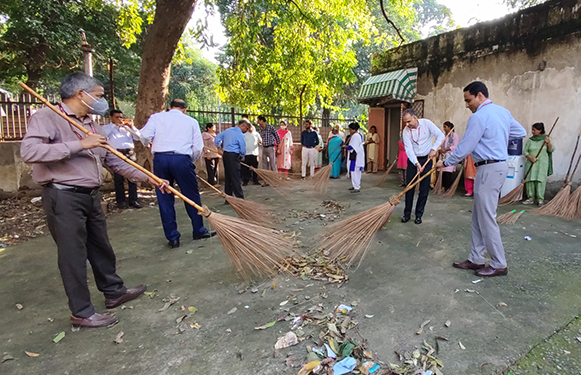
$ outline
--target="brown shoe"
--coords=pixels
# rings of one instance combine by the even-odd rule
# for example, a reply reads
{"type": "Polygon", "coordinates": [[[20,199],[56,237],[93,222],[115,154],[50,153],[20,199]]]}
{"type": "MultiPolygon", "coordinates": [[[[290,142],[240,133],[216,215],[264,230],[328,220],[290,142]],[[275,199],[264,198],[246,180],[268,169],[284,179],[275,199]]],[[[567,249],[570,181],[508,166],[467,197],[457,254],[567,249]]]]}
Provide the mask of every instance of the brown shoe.
{"type": "Polygon", "coordinates": [[[95,313],[91,316],[87,318],[82,318],[71,316],[71,321],[72,325],[79,326],[88,327],[92,328],[105,327],[115,323],[118,321],[116,317],[111,315],[107,315],[95,313]]]}
{"type": "Polygon", "coordinates": [[[148,286],[141,284],[136,287],[127,289],[126,293],[117,298],[113,299],[106,299],[105,304],[107,308],[114,308],[124,303],[132,300],[138,297],[143,294],[146,290],[148,286]]]}
{"type": "Polygon", "coordinates": [[[476,271],[476,275],[483,277],[490,277],[507,275],[507,268],[497,269],[494,268],[490,266],[486,266],[486,267],[476,271]]]}
{"type": "Polygon", "coordinates": [[[470,260],[466,260],[462,262],[455,262],[453,263],[453,267],[463,269],[477,270],[485,267],[485,264],[476,264],[470,261],[470,260]]]}

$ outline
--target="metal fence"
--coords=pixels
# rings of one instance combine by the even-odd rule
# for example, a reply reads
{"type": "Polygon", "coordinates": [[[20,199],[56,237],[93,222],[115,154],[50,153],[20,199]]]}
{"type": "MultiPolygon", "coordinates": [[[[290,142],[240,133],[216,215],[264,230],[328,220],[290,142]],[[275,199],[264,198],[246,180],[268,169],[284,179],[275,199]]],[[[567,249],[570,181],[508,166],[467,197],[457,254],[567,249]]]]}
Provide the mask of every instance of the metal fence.
{"type": "MultiPolygon", "coordinates": [[[[0,92],[0,141],[15,141],[23,138],[26,133],[29,117],[45,105],[28,94],[22,94],[12,98],[0,92]]],[[[217,127],[217,131],[221,131],[231,126],[244,115],[248,115],[251,122],[256,123],[257,114],[243,112],[234,108],[223,107],[216,109],[194,109],[188,110],[188,114],[197,119],[203,129],[205,123],[214,123],[217,127]]],[[[337,125],[344,129],[356,119],[348,119],[317,117],[304,117],[311,120],[314,126],[319,127],[319,132],[326,142],[326,137],[330,132],[332,126],[337,125]]],[[[301,129],[299,116],[270,115],[266,113],[267,123],[277,127],[282,120],[286,121],[295,141],[300,140],[301,129]]],[[[55,96],[46,98],[53,104],[60,102],[55,96]]],[[[109,121],[99,117],[99,123],[103,124],[109,121]]],[[[360,124],[367,128],[367,122],[360,124]]]]}

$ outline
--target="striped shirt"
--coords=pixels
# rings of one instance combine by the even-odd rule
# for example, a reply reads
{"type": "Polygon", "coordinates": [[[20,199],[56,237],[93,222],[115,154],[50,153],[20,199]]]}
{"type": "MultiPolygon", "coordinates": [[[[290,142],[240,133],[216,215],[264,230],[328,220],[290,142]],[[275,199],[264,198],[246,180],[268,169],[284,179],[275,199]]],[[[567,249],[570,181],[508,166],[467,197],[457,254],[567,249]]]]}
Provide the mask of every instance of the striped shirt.
{"type": "Polygon", "coordinates": [[[259,132],[262,138],[262,142],[263,147],[271,147],[276,145],[277,147],[280,143],[280,138],[277,132],[273,126],[268,124],[264,127],[266,128],[261,128],[260,132],[259,132]]]}

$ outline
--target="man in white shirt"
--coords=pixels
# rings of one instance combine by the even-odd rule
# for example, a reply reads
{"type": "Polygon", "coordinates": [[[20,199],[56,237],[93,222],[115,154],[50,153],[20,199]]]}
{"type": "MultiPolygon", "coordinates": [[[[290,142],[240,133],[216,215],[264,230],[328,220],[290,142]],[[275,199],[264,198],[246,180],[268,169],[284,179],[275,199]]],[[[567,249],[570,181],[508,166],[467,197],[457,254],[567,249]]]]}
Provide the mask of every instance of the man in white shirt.
{"type": "MultiPolygon", "coordinates": [[[[180,99],[175,99],[171,102],[169,111],[153,114],[141,131],[141,141],[145,146],[152,142],[151,150],[154,155],[153,168],[156,176],[168,180],[170,184],[177,182],[183,194],[201,206],[201,199],[198,188],[194,162],[201,156],[203,148],[203,142],[198,122],[186,114],[187,107],[184,101],[180,99]]],[[[175,199],[173,194],[164,194],[156,189],[161,219],[165,235],[171,248],[180,247],[180,234],[177,228],[175,208],[175,199]]],[[[192,222],[194,240],[208,238],[215,235],[215,231],[210,232],[203,226],[203,219],[195,208],[184,202],[186,210],[192,222]]]]}
{"type": "MultiPolygon", "coordinates": [[[[256,169],[258,166],[259,146],[262,141],[262,139],[259,132],[255,129],[254,125],[250,125],[248,130],[245,134],[246,150],[246,154],[243,160],[245,164],[247,164],[256,169]]],[[[254,185],[258,185],[259,183],[257,174],[249,168],[243,165],[242,164],[241,169],[243,181],[243,186],[248,185],[248,182],[252,179],[254,185]]]]}
{"type": "MultiPolygon", "coordinates": [[[[432,169],[432,163],[431,159],[435,157],[436,151],[446,136],[442,132],[434,123],[427,119],[418,119],[413,109],[406,109],[403,113],[402,119],[406,127],[402,130],[402,137],[408,159],[408,163],[406,173],[406,183],[409,184],[419,172],[418,178],[424,175],[432,169]]],[[[415,214],[415,224],[421,224],[425,206],[428,198],[430,187],[430,178],[425,178],[419,185],[419,191],[415,214]]],[[[404,223],[410,220],[413,205],[414,193],[415,188],[406,193],[404,214],[401,220],[404,223]]]]}
{"type": "MultiPolygon", "coordinates": [[[[124,116],[121,110],[114,109],[109,112],[111,122],[102,127],[106,134],[106,138],[110,146],[116,149],[132,160],[136,161],[134,149],[134,141],[140,141],[140,133],[138,129],[133,126],[132,122],[124,125],[124,116]]],[[[128,189],[128,203],[126,199],[124,183],[125,179],[121,174],[114,173],[114,183],[117,206],[121,209],[125,209],[129,206],[138,209],[142,207],[137,201],[137,185],[133,182],[127,179],[128,189]]]]}

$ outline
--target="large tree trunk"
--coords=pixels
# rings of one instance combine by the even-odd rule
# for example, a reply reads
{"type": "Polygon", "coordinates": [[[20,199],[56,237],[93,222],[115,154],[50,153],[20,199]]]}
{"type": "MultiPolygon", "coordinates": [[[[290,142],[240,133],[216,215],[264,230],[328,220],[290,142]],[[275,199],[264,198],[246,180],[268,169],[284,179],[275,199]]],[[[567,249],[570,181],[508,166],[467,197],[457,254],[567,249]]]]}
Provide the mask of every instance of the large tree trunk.
{"type": "MultiPolygon", "coordinates": [[[[140,129],[152,114],[164,110],[168,88],[171,62],[181,36],[194,11],[196,0],[156,0],[156,7],[154,20],[149,30],[143,45],[142,62],[140,73],[138,93],[136,105],[135,124],[140,129]]],[[[138,162],[146,167],[151,168],[151,156],[150,151],[142,147],[136,147],[138,162]]]]}

